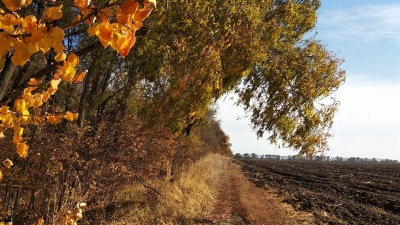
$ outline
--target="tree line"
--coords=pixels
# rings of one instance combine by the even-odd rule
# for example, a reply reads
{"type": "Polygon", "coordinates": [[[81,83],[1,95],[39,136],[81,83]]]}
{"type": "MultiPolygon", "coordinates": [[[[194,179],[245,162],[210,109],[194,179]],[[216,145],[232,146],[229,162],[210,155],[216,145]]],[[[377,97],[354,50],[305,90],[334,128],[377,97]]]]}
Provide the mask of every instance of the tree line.
{"type": "Polygon", "coordinates": [[[267,154],[263,155],[259,155],[255,153],[246,153],[242,154],[240,153],[236,153],[232,156],[235,158],[247,158],[258,159],[279,160],[286,160],[307,161],[313,161],[334,162],[359,162],[366,163],[364,162],[373,163],[399,163],[399,161],[397,160],[387,159],[373,158],[351,157],[343,157],[335,156],[337,157],[325,156],[315,156],[311,158],[299,155],[290,155],[286,156],[276,155],[267,154]]]}

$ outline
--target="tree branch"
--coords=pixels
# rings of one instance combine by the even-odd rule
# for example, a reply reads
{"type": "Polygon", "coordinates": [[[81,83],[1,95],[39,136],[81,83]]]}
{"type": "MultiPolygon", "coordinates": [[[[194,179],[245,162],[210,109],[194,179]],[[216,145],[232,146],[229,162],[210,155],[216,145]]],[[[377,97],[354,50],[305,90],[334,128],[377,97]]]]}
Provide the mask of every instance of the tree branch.
{"type": "Polygon", "coordinates": [[[149,186],[144,183],[138,176],[138,175],[135,174],[135,177],[144,187],[149,189],[155,192],[163,198],[164,198],[164,196],[156,190],[156,189],[149,186]]]}

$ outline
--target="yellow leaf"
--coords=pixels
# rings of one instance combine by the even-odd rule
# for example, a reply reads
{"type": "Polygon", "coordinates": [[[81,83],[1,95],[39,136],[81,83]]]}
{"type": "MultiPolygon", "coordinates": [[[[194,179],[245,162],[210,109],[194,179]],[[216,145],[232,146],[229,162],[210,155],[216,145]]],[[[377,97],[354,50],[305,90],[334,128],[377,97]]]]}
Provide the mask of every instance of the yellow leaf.
{"type": "MultiPolygon", "coordinates": [[[[9,33],[13,33],[15,31],[15,27],[13,26],[20,25],[22,21],[21,18],[19,18],[18,14],[11,14],[8,13],[2,17],[2,29],[3,29],[9,33]]],[[[14,0],[10,0],[12,1],[14,0]]]]}
{"type": "Polygon", "coordinates": [[[77,83],[78,82],[82,81],[85,76],[87,71],[84,71],[79,74],[80,75],[75,76],[74,80],[73,81],[77,83]]]}
{"type": "Polygon", "coordinates": [[[33,104],[32,105],[36,108],[41,106],[42,104],[43,106],[43,95],[40,93],[36,93],[35,95],[34,93],[32,100],[33,100],[33,104]]]}
{"type": "Polygon", "coordinates": [[[75,117],[74,113],[73,113],[69,111],[67,111],[63,117],[65,119],[69,121],[73,121],[75,118],[75,117]]]}
{"type": "Polygon", "coordinates": [[[4,138],[5,136],[2,130],[0,133],[0,138],[4,138]]]}
{"type": "Polygon", "coordinates": [[[49,88],[46,92],[50,94],[50,95],[54,95],[57,91],[57,89],[55,89],[49,88]]]}
{"type": "Polygon", "coordinates": [[[55,45],[53,47],[55,52],[58,53],[62,53],[60,52],[64,51],[65,47],[62,43],[55,43],[55,45]]]}
{"type": "Polygon", "coordinates": [[[1,169],[0,172],[0,182],[2,180],[3,176],[1,169]]]}
{"type": "Polygon", "coordinates": [[[61,18],[62,18],[63,14],[61,8],[64,6],[62,5],[58,6],[56,6],[47,8],[45,13],[49,20],[57,20],[61,18]]]}
{"type": "Polygon", "coordinates": [[[20,143],[24,140],[23,139],[22,137],[15,134],[14,133],[13,140],[12,142],[15,144],[20,143]]]}
{"type": "Polygon", "coordinates": [[[23,99],[17,99],[14,104],[16,111],[20,113],[26,110],[26,101],[23,99]]]}
{"type": "Polygon", "coordinates": [[[125,37],[120,33],[114,33],[112,42],[112,46],[116,51],[117,49],[117,51],[123,47],[125,47],[127,44],[125,37]]]}
{"type": "Polygon", "coordinates": [[[129,14],[121,13],[123,14],[119,14],[117,17],[117,21],[122,24],[129,24],[130,21],[132,16],[133,15],[129,14]]]}
{"type": "Polygon", "coordinates": [[[22,119],[21,117],[23,125],[28,125],[31,121],[30,114],[28,110],[26,110],[22,112],[22,119]]]}
{"type": "Polygon", "coordinates": [[[36,78],[30,78],[30,80],[28,82],[29,85],[33,86],[37,86],[41,84],[41,81],[39,80],[34,79],[36,78]]]}
{"type": "MultiPolygon", "coordinates": [[[[0,32],[0,43],[1,41],[0,50],[0,57],[2,57],[6,55],[12,47],[14,42],[15,42],[15,39],[10,37],[5,33],[7,32],[0,32]]],[[[5,29],[4,24],[1,25],[3,25],[3,29],[5,29]]],[[[3,18],[4,20],[4,17],[3,18]]]]}
{"type": "Polygon", "coordinates": [[[44,225],[44,219],[42,218],[40,218],[37,223],[37,225],[44,225]]]}
{"type": "Polygon", "coordinates": [[[119,52],[119,53],[122,57],[126,57],[133,46],[135,42],[136,38],[132,33],[133,32],[127,32],[124,37],[123,35],[119,33],[115,33],[114,36],[112,44],[112,47],[119,52]]]}
{"type": "Polygon", "coordinates": [[[26,33],[32,33],[37,30],[38,27],[37,22],[37,18],[33,15],[28,15],[22,22],[22,26],[25,30],[26,33]]]}
{"type": "Polygon", "coordinates": [[[43,92],[42,95],[42,100],[43,102],[47,102],[51,95],[50,93],[46,91],[47,92],[43,92]]]}
{"type": "Polygon", "coordinates": [[[28,39],[31,39],[29,37],[25,39],[27,39],[27,44],[29,53],[32,54],[33,54],[39,51],[39,47],[38,43],[34,43],[34,42],[29,40],[28,42],[28,39]]]}
{"type": "Polygon", "coordinates": [[[100,40],[107,41],[111,41],[113,36],[113,31],[108,21],[103,21],[99,26],[99,32],[98,36],[100,40]]]}
{"type": "Polygon", "coordinates": [[[27,100],[27,98],[29,98],[32,94],[31,92],[37,89],[39,87],[32,86],[34,87],[28,87],[24,89],[23,94],[24,99],[27,100]]]}
{"type": "Polygon", "coordinates": [[[98,34],[99,33],[97,24],[96,26],[90,26],[87,30],[87,31],[89,35],[89,36],[93,36],[98,34]]]}
{"type": "Polygon", "coordinates": [[[58,88],[58,86],[61,81],[60,79],[52,79],[50,82],[50,87],[55,90],[59,89],[58,88]]]}
{"type": "Polygon", "coordinates": [[[10,114],[9,107],[7,106],[2,106],[0,109],[0,113],[4,115],[8,114],[9,112],[10,114]]]}
{"type": "Polygon", "coordinates": [[[66,58],[66,54],[62,52],[60,53],[59,53],[54,57],[56,58],[54,58],[56,62],[60,62],[65,60],[66,58]]]}
{"type": "Polygon", "coordinates": [[[16,135],[22,137],[24,130],[24,128],[22,127],[16,126],[14,127],[15,131],[14,129],[14,135],[16,135]]]}
{"type": "Polygon", "coordinates": [[[62,120],[62,115],[50,115],[45,117],[47,118],[47,119],[50,124],[54,125],[60,123],[62,120]]]}
{"type": "Polygon", "coordinates": [[[101,10],[100,9],[99,18],[100,16],[100,21],[105,21],[110,19],[113,15],[113,10],[110,8],[105,8],[101,10]]]}
{"type": "Polygon", "coordinates": [[[32,0],[26,0],[24,4],[23,3],[23,7],[25,7],[29,6],[32,2],[32,0]]]}
{"type": "MultiPolygon", "coordinates": [[[[153,3],[156,8],[156,0],[144,0],[144,3],[147,4],[153,3]]],[[[148,5],[145,6],[148,7],[148,5]]]]}
{"type": "Polygon", "coordinates": [[[76,54],[72,53],[68,56],[67,61],[67,62],[71,63],[73,67],[76,67],[79,63],[79,58],[76,54]]]}
{"type": "Polygon", "coordinates": [[[38,44],[39,49],[44,53],[47,53],[50,49],[52,46],[52,42],[53,44],[52,38],[47,35],[44,35],[43,38],[38,44]]]}
{"type": "Polygon", "coordinates": [[[139,4],[137,1],[133,0],[126,0],[122,5],[121,10],[122,8],[121,13],[124,14],[132,14],[136,12],[138,10],[139,4]]]}
{"type": "Polygon", "coordinates": [[[36,225],[44,225],[44,220],[45,219],[41,218],[38,220],[38,224],[36,225]]]}
{"type": "Polygon", "coordinates": [[[83,216],[81,212],[79,212],[75,214],[76,221],[81,220],[83,216]]]}
{"type": "Polygon", "coordinates": [[[13,127],[14,123],[13,122],[13,117],[10,115],[5,115],[7,116],[3,116],[2,120],[2,124],[8,127],[9,128],[13,127]]]}
{"type": "Polygon", "coordinates": [[[17,143],[17,151],[16,151],[19,156],[23,158],[26,158],[28,151],[28,147],[29,149],[28,145],[27,145],[24,143],[17,143]]]}
{"type": "Polygon", "coordinates": [[[9,169],[10,168],[14,165],[13,162],[9,159],[4,159],[6,160],[2,160],[4,161],[2,162],[5,167],[9,169]]]}
{"type": "Polygon", "coordinates": [[[135,23],[137,22],[141,22],[149,16],[152,10],[152,8],[147,8],[145,9],[141,9],[137,10],[134,14],[134,19],[135,23]]]}
{"type": "Polygon", "coordinates": [[[27,51],[28,46],[25,44],[20,44],[16,46],[15,47],[15,51],[11,59],[14,65],[19,66],[23,66],[29,59],[31,55],[29,51],[27,51]]]}
{"type": "Polygon", "coordinates": [[[64,39],[65,34],[64,33],[63,29],[59,28],[61,27],[55,26],[57,27],[52,27],[49,32],[49,36],[52,38],[55,43],[62,42],[64,39]]]}
{"type": "Polygon", "coordinates": [[[24,5],[26,1],[24,0],[2,0],[2,1],[8,10],[13,11],[20,8],[24,5]]]}
{"type": "Polygon", "coordinates": [[[71,82],[73,79],[75,75],[76,71],[76,70],[73,65],[73,64],[68,62],[64,62],[64,69],[63,73],[64,72],[62,76],[62,79],[67,82],[71,82]]]}
{"type": "Polygon", "coordinates": [[[81,10],[83,10],[87,8],[90,3],[91,0],[74,0],[74,6],[75,6],[81,10]]]}

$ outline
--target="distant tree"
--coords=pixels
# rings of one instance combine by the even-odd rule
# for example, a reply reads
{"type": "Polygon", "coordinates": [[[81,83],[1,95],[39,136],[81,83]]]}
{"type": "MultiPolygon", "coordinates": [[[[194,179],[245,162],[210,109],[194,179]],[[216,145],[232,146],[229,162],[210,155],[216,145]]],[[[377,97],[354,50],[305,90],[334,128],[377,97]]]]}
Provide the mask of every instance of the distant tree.
{"type": "Polygon", "coordinates": [[[234,156],[234,158],[242,158],[243,157],[240,153],[236,153],[234,156]]]}
{"type": "Polygon", "coordinates": [[[256,153],[252,153],[251,156],[251,158],[259,158],[259,157],[256,153]]]}

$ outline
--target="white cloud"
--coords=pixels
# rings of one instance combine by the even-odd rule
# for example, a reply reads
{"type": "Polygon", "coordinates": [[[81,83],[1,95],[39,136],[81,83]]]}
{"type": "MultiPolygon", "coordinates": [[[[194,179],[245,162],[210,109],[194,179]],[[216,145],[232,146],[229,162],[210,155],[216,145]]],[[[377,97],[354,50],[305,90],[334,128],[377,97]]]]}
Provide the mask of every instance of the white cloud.
{"type": "Polygon", "coordinates": [[[385,5],[368,5],[355,8],[335,10],[326,10],[321,12],[316,26],[325,28],[319,30],[319,36],[341,40],[344,40],[354,42],[377,42],[383,39],[396,43],[400,43],[400,4],[389,4],[385,5]]]}
{"type": "Polygon", "coordinates": [[[352,156],[400,159],[400,84],[388,82],[370,82],[354,79],[349,79],[347,83],[339,89],[337,97],[341,102],[340,108],[336,115],[333,130],[335,136],[330,143],[332,150],[330,154],[347,157],[352,156]]]}
{"type": "MultiPolygon", "coordinates": [[[[340,88],[337,93],[337,97],[341,102],[340,108],[336,115],[333,130],[335,137],[329,141],[331,149],[326,155],[335,156],[350,157],[387,158],[400,160],[400,83],[378,82],[369,82],[359,79],[348,79],[345,85],[340,88]]],[[[238,116],[243,117],[244,113],[242,109],[233,105],[233,100],[218,101],[219,108],[219,116],[222,122],[222,128],[230,137],[232,145],[232,150],[236,153],[246,153],[290,155],[297,153],[288,149],[279,149],[275,146],[270,144],[264,139],[257,140],[256,135],[249,126],[249,121],[246,117],[238,120],[238,116]]]]}

